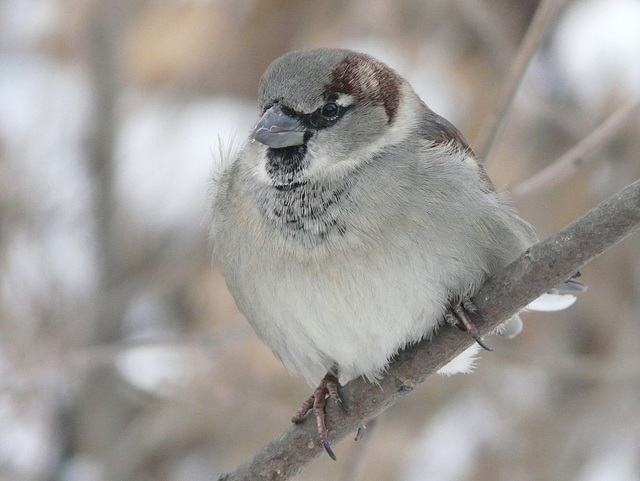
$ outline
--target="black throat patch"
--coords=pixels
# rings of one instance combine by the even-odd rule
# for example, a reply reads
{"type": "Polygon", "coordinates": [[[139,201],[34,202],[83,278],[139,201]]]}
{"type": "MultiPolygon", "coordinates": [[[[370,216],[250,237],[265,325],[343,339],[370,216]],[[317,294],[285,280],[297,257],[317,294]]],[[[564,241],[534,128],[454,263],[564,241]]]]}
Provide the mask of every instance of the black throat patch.
{"type": "Polygon", "coordinates": [[[306,158],[307,148],[306,143],[299,145],[277,149],[269,148],[266,153],[266,172],[273,181],[275,185],[285,187],[299,181],[301,173],[305,170],[310,161],[306,158]]]}
{"type": "Polygon", "coordinates": [[[263,214],[286,238],[302,243],[305,247],[312,248],[324,242],[332,235],[344,236],[347,230],[347,226],[343,220],[350,201],[349,191],[350,187],[349,183],[327,184],[307,181],[289,183],[285,186],[266,187],[256,193],[259,207],[263,214]]]}

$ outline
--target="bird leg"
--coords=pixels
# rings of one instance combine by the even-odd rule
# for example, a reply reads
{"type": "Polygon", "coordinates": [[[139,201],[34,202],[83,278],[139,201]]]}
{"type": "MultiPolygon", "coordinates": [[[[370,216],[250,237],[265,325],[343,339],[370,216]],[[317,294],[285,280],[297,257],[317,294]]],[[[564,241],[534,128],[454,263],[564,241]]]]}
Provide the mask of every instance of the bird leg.
{"type": "Polygon", "coordinates": [[[477,308],[471,299],[465,295],[452,302],[450,307],[445,311],[445,320],[450,324],[460,329],[460,330],[469,332],[474,340],[484,349],[488,351],[493,351],[483,340],[482,337],[469,316],[472,315],[481,318],[481,316],[477,308]]]}
{"type": "Polygon", "coordinates": [[[333,367],[324,377],[314,392],[314,394],[307,399],[296,412],[292,418],[292,422],[297,423],[301,422],[305,415],[312,410],[316,419],[317,429],[321,441],[327,453],[333,460],[337,460],[337,458],[332,450],[328,440],[328,433],[325,422],[325,406],[327,397],[332,398],[346,415],[347,412],[339,393],[340,384],[337,377],[337,368],[333,367]]]}

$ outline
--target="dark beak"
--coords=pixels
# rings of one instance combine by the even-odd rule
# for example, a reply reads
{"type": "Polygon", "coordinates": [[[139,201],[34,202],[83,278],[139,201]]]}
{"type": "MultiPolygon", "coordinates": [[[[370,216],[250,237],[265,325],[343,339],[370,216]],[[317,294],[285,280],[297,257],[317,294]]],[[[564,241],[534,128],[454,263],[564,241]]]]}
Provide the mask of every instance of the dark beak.
{"type": "Polygon", "coordinates": [[[306,129],[299,120],[284,113],[279,105],[275,104],[265,112],[257,124],[253,132],[253,138],[269,147],[276,149],[304,144],[304,137],[306,129]]]}

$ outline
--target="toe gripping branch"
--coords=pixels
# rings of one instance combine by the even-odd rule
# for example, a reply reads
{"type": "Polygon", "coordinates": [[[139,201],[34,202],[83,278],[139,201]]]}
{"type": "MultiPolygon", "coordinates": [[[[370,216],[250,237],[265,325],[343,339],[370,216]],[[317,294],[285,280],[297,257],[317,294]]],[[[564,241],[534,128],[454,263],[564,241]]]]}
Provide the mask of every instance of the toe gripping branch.
{"type": "MultiPolygon", "coordinates": [[[[313,411],[316,420],[317,430],[321,442],[327,453],[333,460],[338,460],[332,449],[328,439],[328,431],[326,427],[326,420],[325,407],[327,398],[332,399],[346,415],[347,411],[339,392],[340,385],[337,375],[337,369],[335,365],[324,377],[314,392],[301,406],[292,417],[292,423],[300,423],[309,411],[313,411]]],[[[485,350],[492,351],[490,347],[485,344],[478,330],[469,316],[474,316],[481,319],[480,313],[470,298],[462,297],[452,302],[445,314],[445,318],[448,323],[464,331],[468,331],[476,342],[485,350]]],[[[358,431],[357,440],[361,438],[365,428],[361,427],[358,431]]]]}
{"type": "Polygon", "coordinates": [[[334,372],[330,371],[324,377],[314,392],[301,406],[296,412],[292,418],[292,422],[297,423],[301,422],[305,415],[312,410],[316,419],[317,429],[321,442],[328,455],[335,461],[337,458],[332,449],[328,440],[328,433],[325,421],[326,418],[325,413],[326,397],[331,398],[340,408],[346,415],[347,411],[339,393],[340,385],[337,376],[334,372]]]}
{"type": "Polygon", "coordinates": [[[460,329],[461,330],[469,332],[472,338],[484,349],[488,351],[493,351],[484,341],[478,330],[469,316],[474,316],[480,319],[482,319],[481,315],[473,302],[469,297],[464,296],[452,302],[450,306],[445,313],[445,320],[450,324],[460,329]]]}

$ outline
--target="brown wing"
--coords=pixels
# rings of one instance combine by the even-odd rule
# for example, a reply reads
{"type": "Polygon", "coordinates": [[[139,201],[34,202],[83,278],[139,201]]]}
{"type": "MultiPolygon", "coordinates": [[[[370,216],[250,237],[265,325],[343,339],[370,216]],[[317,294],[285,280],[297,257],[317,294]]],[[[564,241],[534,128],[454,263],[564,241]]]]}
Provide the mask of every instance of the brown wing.
{"type": "Polygon", "coordinates": [[[420,127],[420,132],[425,139],[430,140],[438,144],[444,144],[456,146],[463,152],[475,159],[480,170],[480,173],[486,185],[487,192],[495,192],[495,187],[491,181],[469,145],[460,131],[447,120],[434,112],[427,107],[420,127]]]}
{"type": "Polygon", "coordinates": [[[421,126],[421,132],[424,138],[431,140],[436,143],[453,144],[460,148],[461,150],[466,151],[475,156],[460,131],[447,120],[429,109],[426,110],[421,126]]]}

